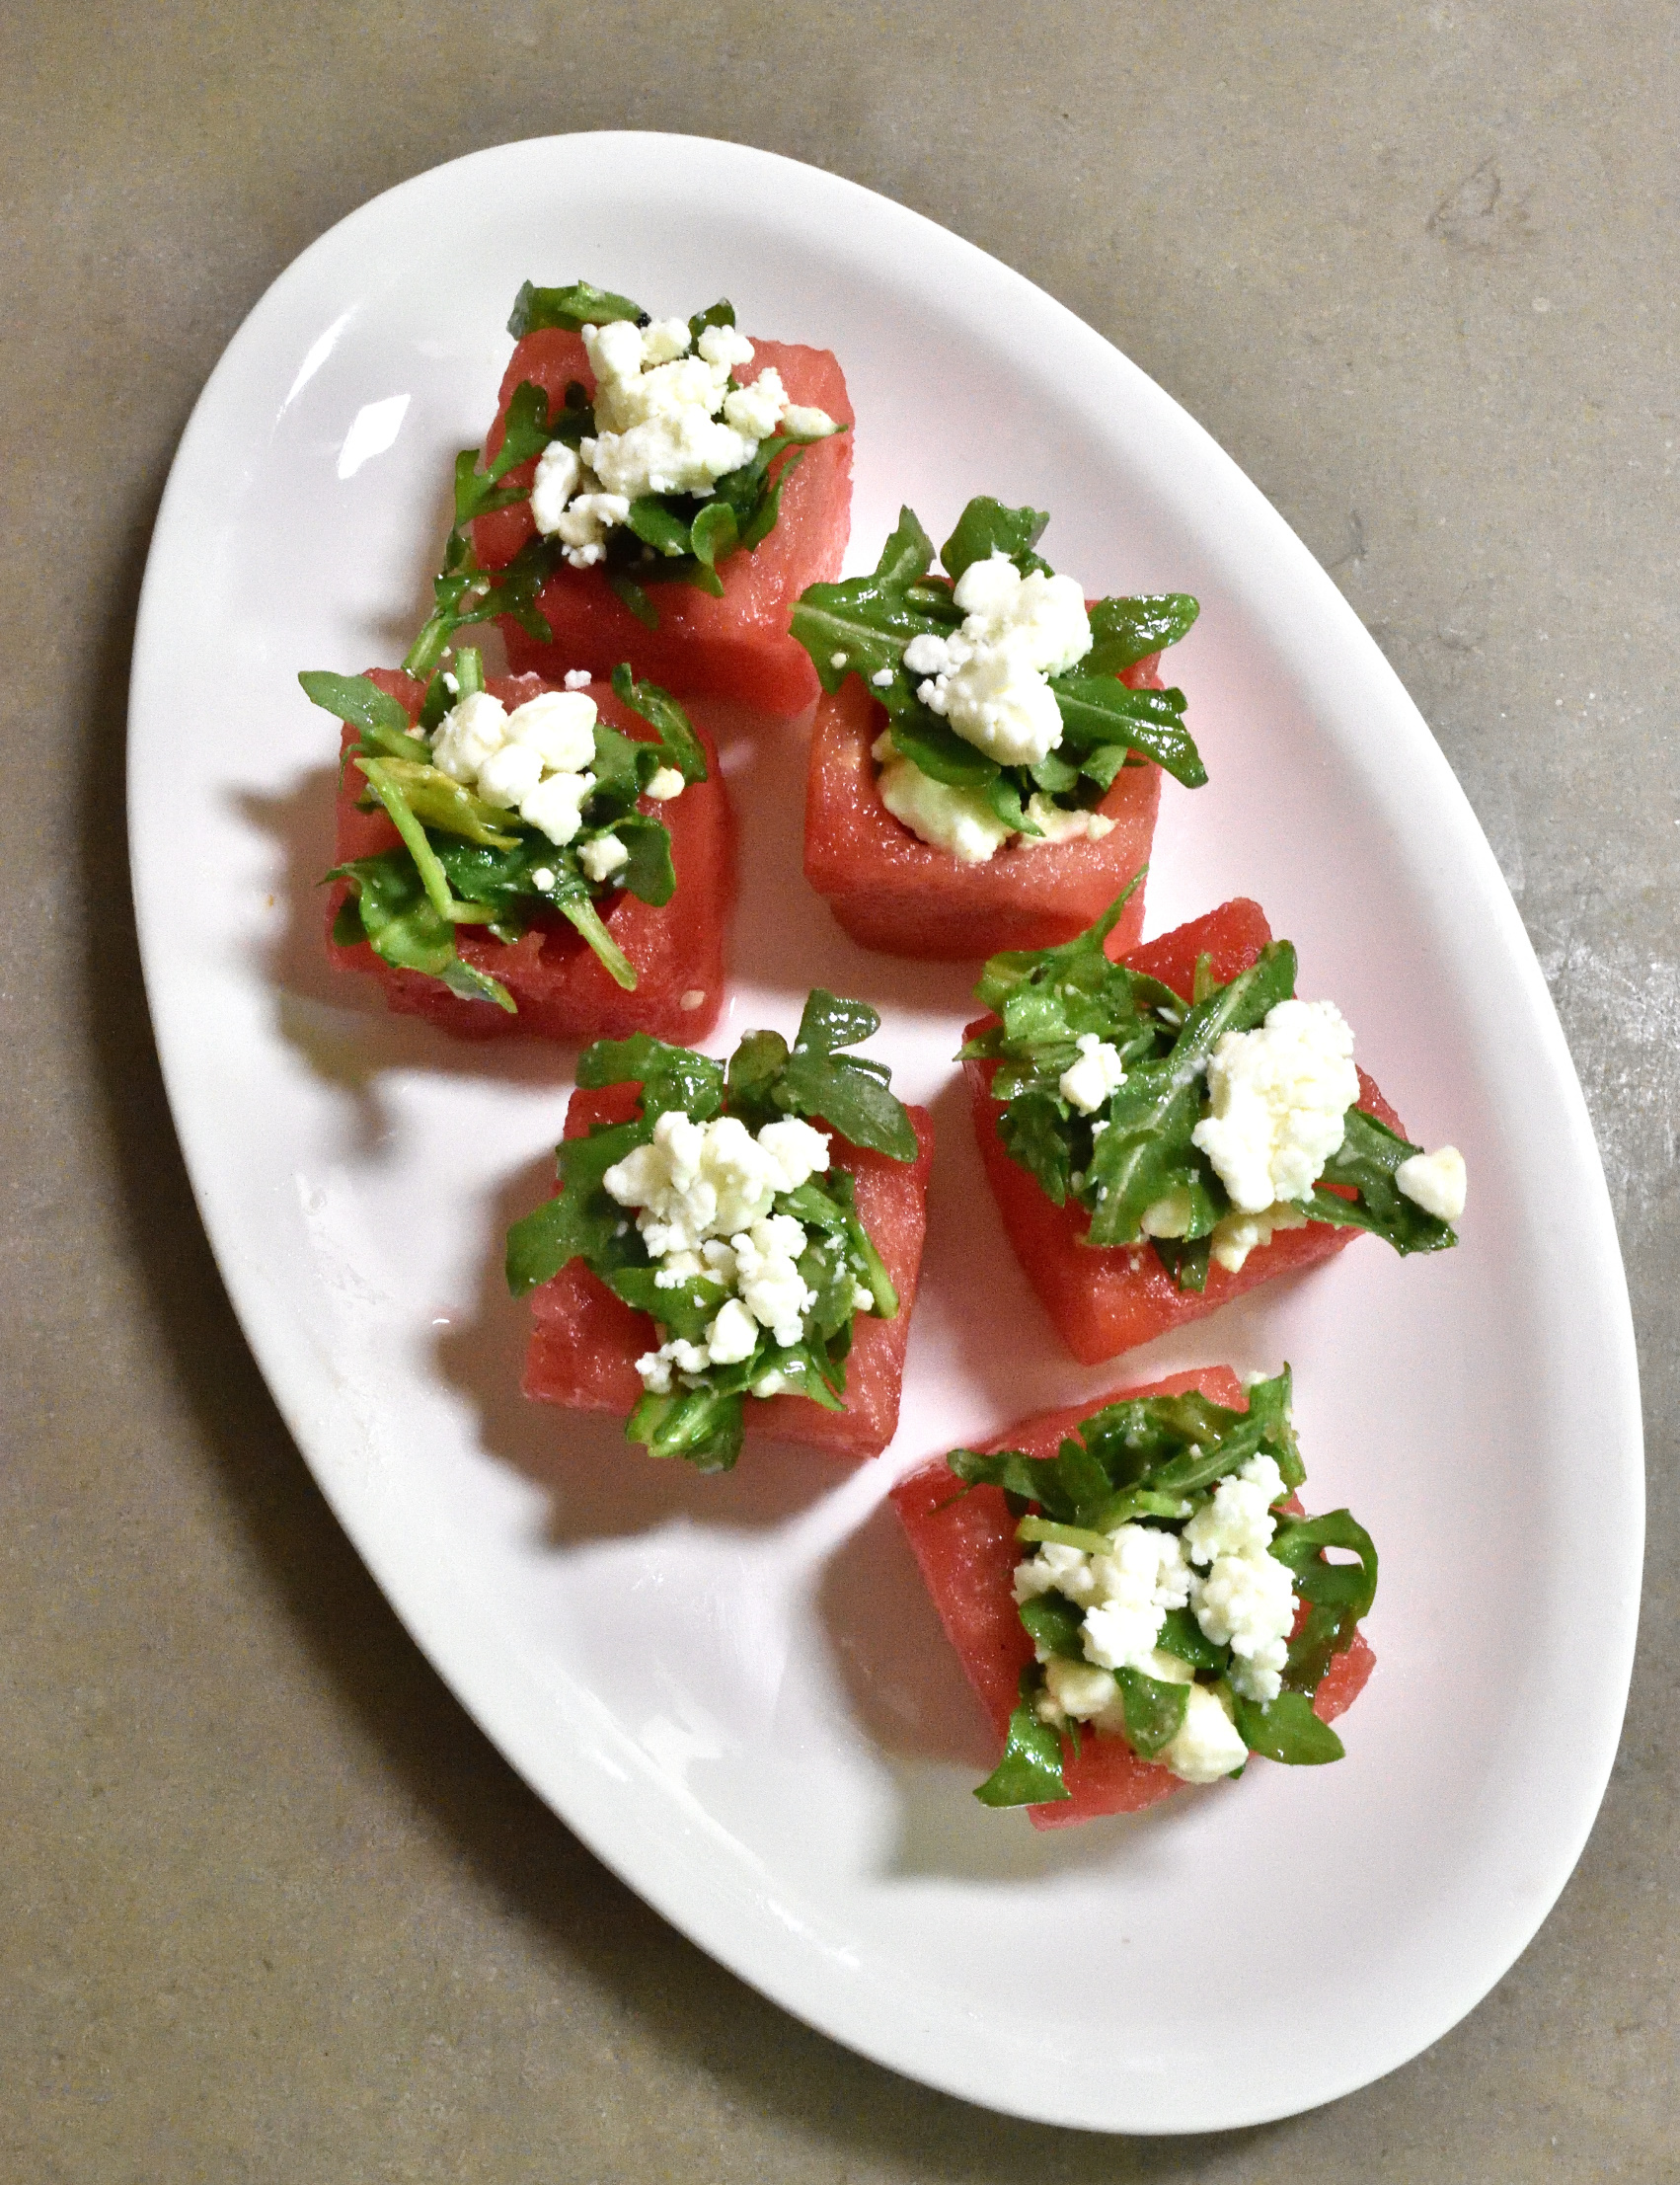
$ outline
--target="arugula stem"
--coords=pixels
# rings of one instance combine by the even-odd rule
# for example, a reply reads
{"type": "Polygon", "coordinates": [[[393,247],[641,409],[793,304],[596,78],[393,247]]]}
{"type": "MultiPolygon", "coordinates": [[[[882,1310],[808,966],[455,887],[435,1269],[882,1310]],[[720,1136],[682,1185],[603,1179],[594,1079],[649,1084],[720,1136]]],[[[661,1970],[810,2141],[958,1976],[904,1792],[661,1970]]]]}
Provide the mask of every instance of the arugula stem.
{"type": "Polygon", "coordinates": [[[638,975],[607,929],[591,901],[586,897],[569,897],[558,905],[563,913],[578,932],[619,986],[628,991],[635,991],[638,975]]]}
{"type": "Polygon", "coordinates": [[[1019,1541],[1059,1544],[1093,1554],[1107,1553],[1113,1544],[1107,1534],[1039,1518],[1026,1517],[1017,1525],[1016,1537],[1019,1541]]]}

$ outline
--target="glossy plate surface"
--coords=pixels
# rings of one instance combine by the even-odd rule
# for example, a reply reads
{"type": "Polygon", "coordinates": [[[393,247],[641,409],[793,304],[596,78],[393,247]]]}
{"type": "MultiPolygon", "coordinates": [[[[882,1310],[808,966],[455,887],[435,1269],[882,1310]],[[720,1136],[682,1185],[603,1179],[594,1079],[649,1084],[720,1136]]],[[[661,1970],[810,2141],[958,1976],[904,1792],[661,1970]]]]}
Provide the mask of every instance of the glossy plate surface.
{"type": "Polygon", "coordinates": [[[228,348],[186,432],[155,532],[133,667],[129,764],[134,882],[149,994],[178,1128],[221,1270],[268,1382],[326,1494],[398,1611],[466,1706],[558,1814],[670,1920],[791,2011],[895,2068],[1001,2110],[1111,2131],[1200,2131],[1285,2115],[1357,2087],[1434,2041],[1483,1995],[1534,1933],[1580,1853],[1613,1758],[1631,1663],[1643,1510],[1637,1384],[1625,1285],[1590,1127],[1546,989],[1492,857],[1431,736],[1350,608],[1272,509],[1192,421],[1102,339],[1015,273],[910,212],[831,176],[725,143],[612,133],[506,145],[417,179],[346,218],[277,280],[228,348]],[[612,1426],[522,1405],[516,1391],[525,1313],[499,1292],[501,1229],[543,1193],[568,1087],[569,1053],[449,1044],[326,972],[315,882],[331,860],[334,729],[298,692],[296,670],[395,663],[423,612],[454,450],[482,439],[510,344],[499,330],[523,278],[592,278],[671,314],[730,295],[745,331],[834,348],[860,415],[852,567],[869,567],[902,501],[940,537],[973,491],[1053,510],[1045,551],[1093,591],[1190,589],[1204,614],[1175,659],[1212,782],[1195,796],[1165,785],[1147,931],[1249,893],[1300,949],[1303,993],[1336,996],[1414,1136],[1465,1148],[1474,1182],[1461,1250],[1407,1265],[1373,1242],[1103,1372],[1064,1360],[998,1231],[951,1062],[971,982],[961,968],[900,964],[854,950],[799,877],[802,736],[722,721],[745,843],[733,998],[713,1051],[759,1022],[790,1029],[811,982],[874,999],[900,1093],[932,1105],[940,1132],[932,1237],[896,1446],[862,1469],[760,1446],[725,1481],[694,1481],[626,1450],[612,1426]],[[1310,1508],[1353,1507],[1383,1551],[1375,1678],[1344,1726],[1348,1759],[1324,1771],[1267,1766],[1141,1817],[1044,1836],[972,1801],[989,1741],[881,1498],[906,1464],[1051,1404],[1212,1360],[1295,1371],[1310,1508]]]}

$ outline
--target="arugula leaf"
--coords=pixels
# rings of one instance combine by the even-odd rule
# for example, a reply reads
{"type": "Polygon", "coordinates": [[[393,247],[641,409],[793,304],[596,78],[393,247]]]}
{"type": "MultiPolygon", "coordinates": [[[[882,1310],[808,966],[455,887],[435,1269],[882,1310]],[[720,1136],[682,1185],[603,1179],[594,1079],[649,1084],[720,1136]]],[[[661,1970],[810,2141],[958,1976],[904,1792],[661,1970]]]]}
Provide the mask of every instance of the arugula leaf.
{"type": "Polygon", "coordinates": [[[1458,1240],[1452,1227],[1406,1197],[1393,1179],[1403,1161],[1422,1151],[1356,1106],[1347,1111],[1342,1145],[1327,1161],[1320,1184],[1315,1187],[1311,1204],[1311,1217],[1337,1225],[1362,1227],[1384,1238],[1398,1253],[1430,1252],[1454,1246],[1458,1240]],[[1326,1186],[1353,1187],[1359,1197],[1349,1202],[1326,1186]]]}
{"type": "Polygon", "coordinates": [[[644,1445],[651,1456],[663,1459],[682,1458],[704,1475],[732,1469],[744,1436],[744,1399],[741,1391],[702,1386],[660,1396],[648,1391],[638,1402],[626,1424],[626,1439],[644,1445]]]}
{"type": "Polygon", "coordinates": [[[550,328],[577,333],[586,324],[597,326],[619,321],[647,322],[649,315],[629,298],[597,288],[583,279],[562,287],[538,287],[528,279],[520,287],[505,330],[517,341],[528,333],[550,328]]]}
{"type": "Polygon", "coordinates": [[[1189,1684],[1160,1679],[1134,1668],[1124,1668],[1114,1673],[1122,1700],[1126,1741],[1142,1758],[1153,1759],[1176,1738],[1184,1726],[1190,1690],[1189,1684]]]}
{"type": "Polygon", "coordinates": [[[411,734],[409,715],[401,702],[380,689],[367,675],[349,677],[328,671],[302,671],[297,680],[313,703],[361,732],[364,740],[373,739],[372,748],[388,751],[394,756],[426,758],[426,746],[411,734]]]}
{"type": "Polygon", "coordinates": [[[1084,1662],[1083,1613],[1077,1605],[1059,1594],[1048,1593],[1031,1599],[1019,1605],[1020,1620],[1038,1648],[1057,1658],[1084,1662]]]}
{"type": "Polygon", "coordinates": [[[1305,1692],[1285,1690],[1265,1706],[1234,1694],[1235,1726],[1248,1750],[1284,1764],[1317,1765],[1343,1758],[1345,1750],[1337,1734],[1315,1714],[1305,1692]]]}
{"type": "Polygon", "coordinates": [[[1102,599],[1089,611],[1094,641],[1092,651],[1081,664],[1086,674],[1114,675],[1150,655],[1166,649],[1184,637],[1198,616],[1199,604],[1193,597],[1182,593],[1102,599]]]}
{"type": "Polygon", "coordinates": [[[1064,1783],[1061,1739],[1054,1729],[1037,1718],[1032,1703],[1037,1687],[1037,1673],[1030,1668],[1022,1673],[1021,1701],[1010,1717],[1005,1752],[993,1773],[974,1792],[975,1798],[989,1807],[1000,1808],[1064,1800],[1071,1796],[1064,1783]]]}
{"type": "Polygon", "coordinates": [[[1196,747],[1182,722],[1185,701],[1181,690],[1132,690],[1112,678],[1090,672],[1082,663],[1081,668],[1049,678],[1062,719],[1064,741],[1077,747],[1120,744],[1141,751],[1189,789],[1204,785],[1208,777],[1196,747]]]}
{"type": "Polygon", "coordinates": [[[1229,1667],[1230,1647],[1215,1645],[1203,1632],[1192,1611],[1186,1607],[1168,1610],[1157,1642],[1158,1650],[1171,1654],[1195,1669],[1221,1671],[1229,1667]]]}
{"type": "Polygon", "coordinates": [[[1015,563],[1024,576],[1034,571],[1051,574],[1050,566],[1032,551],[1050,519],[1047,512],[1026,507],[1011,507],[990,497],[981,496],[970,499],[940,554],[942,566],[955,584],[974,562],[987,560],[999,552],[1015,563]]]}

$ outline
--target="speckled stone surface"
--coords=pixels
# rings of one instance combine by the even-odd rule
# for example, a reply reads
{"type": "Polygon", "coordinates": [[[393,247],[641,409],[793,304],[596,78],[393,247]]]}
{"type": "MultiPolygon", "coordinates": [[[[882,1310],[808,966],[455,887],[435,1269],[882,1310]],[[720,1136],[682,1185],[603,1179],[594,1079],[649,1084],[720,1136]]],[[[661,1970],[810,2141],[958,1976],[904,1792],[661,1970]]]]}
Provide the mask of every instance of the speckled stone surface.
{"type": "Polygon", "coordinates": [[[5,417],[4,877],[0,1421],[0,2175],[23,2184],[447,2180],[905,2185],[933,2180],[1650,2181],[1680,2176],[1676,2074],[1675,1339],[1680,767],[1675,735],[1677,244],[1674,12],[1626,4],[1090,6],[633,5],[396,0],[248,10],[14,3],[6,17],[0,415],[5,417]],[[1643,1641],[1621,1758],[1582,1864],[1534,1945],[1475,2014],[1413,2065],[1335,2106],[1278,2126],[1202,2141],[1115,2141],[1006,2122],[907,2083],[811,2034],[720,1971],[628,1895],[514,1779],[414,1651],[329,1516],[268,1401],[221,1292],[174,1142],[147,1026],[126,891],[120,749],[140,565],[176,439],[222,344],[291,257],[365,197],[450,156],[498,140],[605,124],[723,134],[828,166],[922,210],[1025,271],[1117,343],[1213,430],[1331,568],[1432,724],[1490,834],[1556,996],[1602,1138],[1642,1349],[1652,1500],[1643,1641]]]}

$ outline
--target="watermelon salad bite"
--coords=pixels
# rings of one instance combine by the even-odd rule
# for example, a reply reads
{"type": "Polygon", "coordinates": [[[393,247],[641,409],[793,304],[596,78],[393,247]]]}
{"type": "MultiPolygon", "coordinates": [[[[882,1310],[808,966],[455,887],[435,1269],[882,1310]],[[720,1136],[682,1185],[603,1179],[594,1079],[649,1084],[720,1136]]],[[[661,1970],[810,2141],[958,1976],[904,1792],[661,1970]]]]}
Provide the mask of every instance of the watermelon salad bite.
{"type": "Polygon", "coordinates": [[[1294,1495],[1305,1477],[1290,1417],[1289,1370],[1244,1390],[1227,1367],[1215,1367],[1024,1422],[982,1450],[958,1449],[901,1480],[891,1495],[949,1636],[1004,1746],[998,1767],[974,1794],[989,1807],[1024,1806],[1041,1829],[1146,1807],[1184,1786],[1240,1774],[1253,1753],[1286,1764],[1320,1764],[1344,1756],[1332,1723],[1361,1690],[1375,1660],[1358,1626],[1374,1600],[1379,1567],[1371,1538],[1345,1509],[1307,1519],[1294,1495]]]}
{"type": "Polygon", "coordinates": [[[558,689],[531,675],[485,681],[479,654],[463,647],[452,670],[436,667],[426,681],[378,669],[357,677],[308,671],[299,678],[310,698],[344,722],[329,945],[340,967],[376,975],[393,1009],[422,1015],[454,1034],[479,1038],[513,1032],[567,1041],[645,1030],[703,1038],[724,1003],[724,947],[733,889],[732,824],[716,754],[668,695],[619,669],[609,690],[574,672],[558,689]]]}
{"type": "Polygon", "coordinates": [[[1450,1248],[1465,1202],[1465,1162],[1451,1145],[1428,1154],[1405,1136],[1398,1116],[1352,1060],[1353,1035],[1334,1004],[1295,999],[1296,954],[1290,942],[1273,940],[1260,907],[1240,898],[1113,962],[1106,946],[1124,913],[1120,897],[1087,932],[1058,948],[994,956],[975,990],[990,1013],[969,1025],[962,1053],[982,1159],[1015,1252],[1075,1358],[1096,1365],[1208,1311],[1259,1283],[1329,1257],[1364,1229],[1406,1254],[1450,1248]]]}
{"type": "MultiPolygon", "coordinates": [[[[907,507],[872,575],[806,589],[792,622],[822,682],[806,789],[805,877],[861,945],[892,954],[957,961],[1069,940],[1088,924],[1148,860],[1164,770],[1191,789],[1207,776],[1184,721],[1184,693],[1160,686],[1158,655],[1191,628],[1198,604],[1184,594],[1087,600],[1072,578],[1056,575],[1034,550],[1048,517],[983,497],[970,501],[941,554],[945,575],[932,575],[933,542],[907,507]]],[[[1143,912],[1141,892],[1129,905],[1120,946],[1138,938],[1143,912]]]]}
{"type": "Polygon", "coordinates": [[[731,1467],[747,1430],[860,1456],[877,1454],[892,1439],[924,1232],[933,1137],[926,1114],[895,1099],[885,1065],[845,1053],[879,1028],[875,1010],[816,988],[807,999],[792,1048],[776,1031],[750,1031],[726,1063],[642,1036],[585,1050],[558,1154],[559,1193],[511,1228],[505,1264],[511,1291],[531,1298],[534,1320],[524,1384],[529,1397],[574,1407],[628,1412],[626,1437],[659,1457],[681,1457],[705,1473],[731,1467]]]}
{"type": "Polygon", "coordinates": [[[652,319],[636,302],[581,282],[548,289],[525,283],[507,326],[516,343],[485,448],[457,456],[454,524],[435,585],[435,610],[405,664],[424,675],[462,625],[497,619],[512,667],[557,678],[564,665],[605,674],[621,661],[679,695],[728,698],[785,717],[816,696],[817,678],[787,626],[800,590],[840,569],[850,525],[852,410],[839,364],[827,351],[750,339],[735,330],[731,305],[722,300],[690,319],[652,319]]]}

